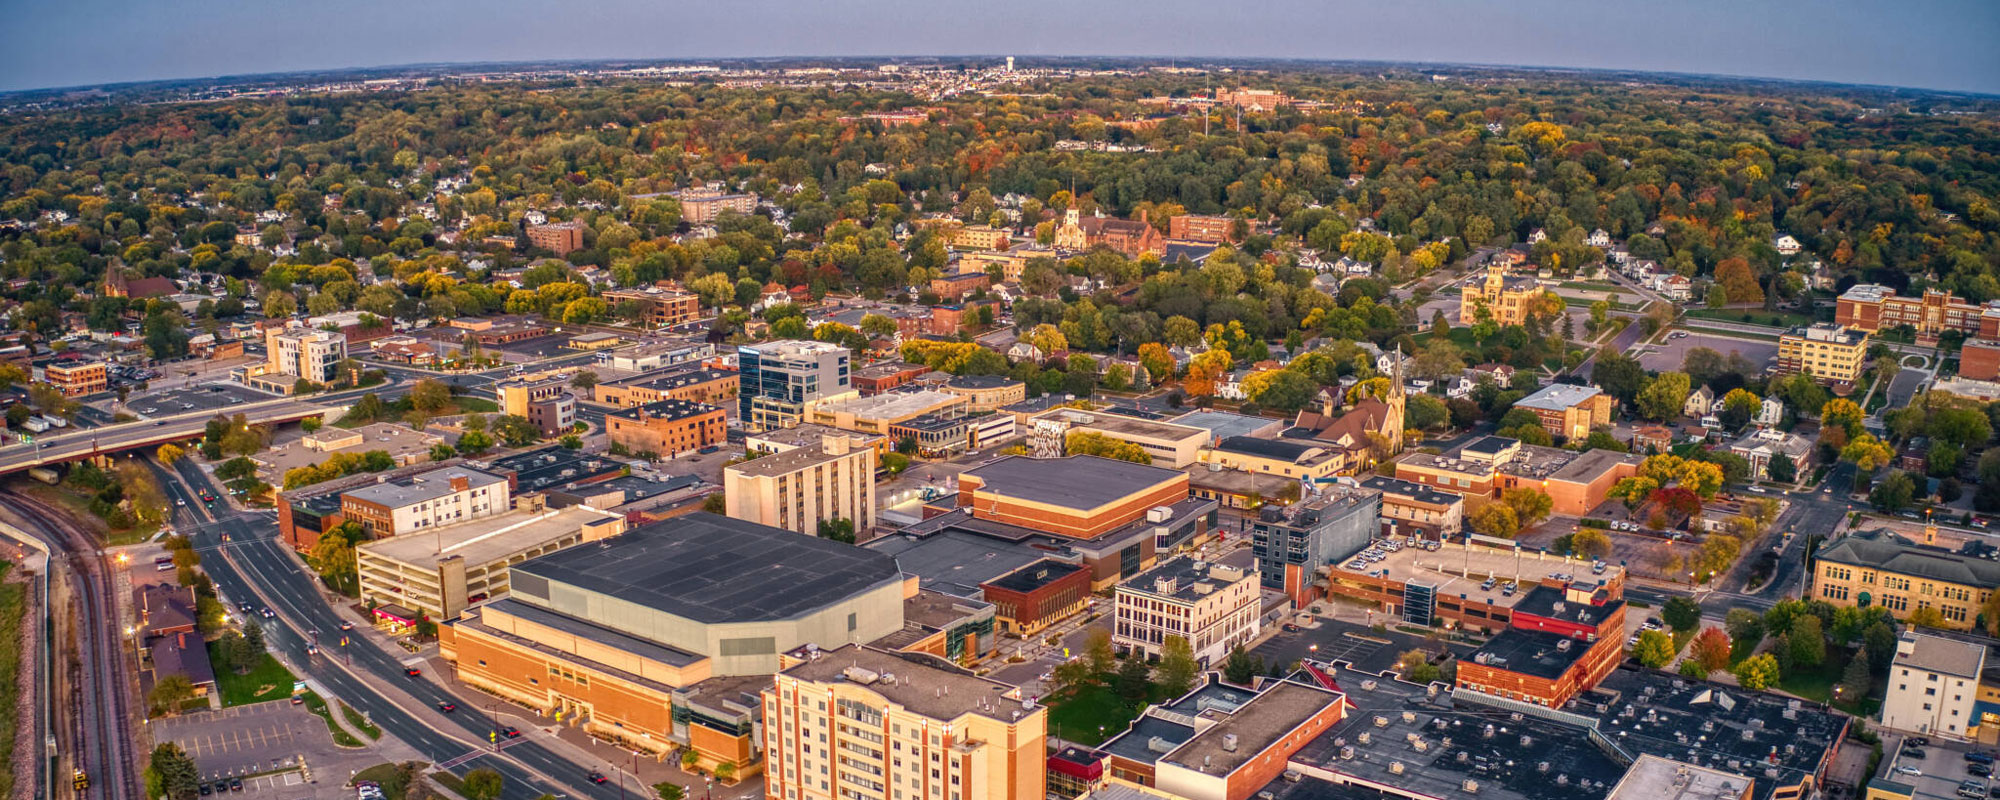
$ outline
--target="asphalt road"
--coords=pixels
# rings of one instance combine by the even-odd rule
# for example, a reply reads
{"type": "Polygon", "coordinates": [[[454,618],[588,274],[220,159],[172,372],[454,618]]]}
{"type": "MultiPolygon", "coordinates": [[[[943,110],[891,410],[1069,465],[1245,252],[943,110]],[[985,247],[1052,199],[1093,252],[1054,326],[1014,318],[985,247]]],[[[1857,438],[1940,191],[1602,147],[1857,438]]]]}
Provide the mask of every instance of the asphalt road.
{"type": "Polygon", "coordinates": [[[263,514],[236,512],[219,501],[211,518],[189,486],[212,486],[189,459],[173,467],[174,480],[166,481],[168,493],[188,504],[176,510],[181,529],[192,533],[197,550],[207,551],[202,564],[229,603],[249,601],[280,614],[266,626],[267,640],[289,663],[434,763],[452,760],[476,750],[488,752],[452,770],[461,775],[472,768],[491,768],[503,774],[506,800],[531,800],[545,794],[613,800],[619,789],[587,783],[587,769],[558,756],[533,738],[544,734],[533,731],[506,744],[499,757],[492,756],[487,734],[501,726],[480,709],[485,698],[460,698],[429,679],[410,679],[404,673],[406,656],[380,648],[366,637],[351,636],[349,645],[341,648],[339,624],[347,620],[323,601],[315,578],[298,568],[277,538],[273,518],[263,514]],[[308,630],[318,630],[323,655],[307,656],[308,630]],[[455,702],[459,709],[450,715],[434,712],[437,703],[455,702]]]}

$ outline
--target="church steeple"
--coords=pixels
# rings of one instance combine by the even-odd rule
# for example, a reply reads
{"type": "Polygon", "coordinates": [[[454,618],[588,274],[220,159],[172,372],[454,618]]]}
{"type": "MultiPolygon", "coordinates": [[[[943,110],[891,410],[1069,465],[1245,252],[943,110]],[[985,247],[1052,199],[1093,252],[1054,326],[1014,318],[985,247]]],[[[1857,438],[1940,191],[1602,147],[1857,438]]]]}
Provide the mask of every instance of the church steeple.
{"type": "Polygon", "coordinates": [[[1389,441],[1388,450],[1390,454],[1399,453],[1403,446],[1407,404],[1405,385],[1403,379],[1403,357],[1400,342],[1396,346],[1391,372],[1391,385],[1387,394],[1386,403],[1388,410],[1383,426],[1383,433],[1389,441]]]}

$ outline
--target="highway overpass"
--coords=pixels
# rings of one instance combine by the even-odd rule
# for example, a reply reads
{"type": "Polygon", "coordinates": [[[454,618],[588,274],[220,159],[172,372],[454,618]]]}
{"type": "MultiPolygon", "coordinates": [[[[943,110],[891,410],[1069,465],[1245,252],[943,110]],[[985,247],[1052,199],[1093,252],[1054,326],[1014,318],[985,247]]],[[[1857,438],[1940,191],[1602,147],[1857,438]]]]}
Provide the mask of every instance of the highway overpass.
{"type": "Polygon", "coordinates": [[[286,398],[240,405],[221,411],[205,411],[166,416],[87,429],[68,428],[56,429],[34,436],[34,443],[18,443],[0,446],[0,476],[40,466],[74,461],[94,456],[182,441],[202,435],[207,422],[219,413],[231,417],[241,413],[252,424],[292,422],[326,413],[330,408],[303,400],[286,398]]]}

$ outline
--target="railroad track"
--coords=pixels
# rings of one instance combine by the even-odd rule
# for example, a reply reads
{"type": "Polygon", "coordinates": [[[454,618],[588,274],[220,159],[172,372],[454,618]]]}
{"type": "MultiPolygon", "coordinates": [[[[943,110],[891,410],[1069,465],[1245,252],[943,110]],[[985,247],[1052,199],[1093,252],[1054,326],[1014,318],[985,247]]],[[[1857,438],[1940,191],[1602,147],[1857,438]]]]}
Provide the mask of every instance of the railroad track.
{"type": "Polygon", "coordinates": [[[27,532],[48,543],[53,560],[69,565],[66,576],[74,591],[75,651],[62,662],[69,672],[68,714],[59,706],[51,723],[51,733],[66,739],[71,763],[89,778],[89,788],[80,797],[105,800],[144,800],[135,778],[142,767],[133,754],[132,708],[110,565],[101,554],[96,541],[63,511],[30,497],[0,490],[0,507],[12,512],[27,532]]]}

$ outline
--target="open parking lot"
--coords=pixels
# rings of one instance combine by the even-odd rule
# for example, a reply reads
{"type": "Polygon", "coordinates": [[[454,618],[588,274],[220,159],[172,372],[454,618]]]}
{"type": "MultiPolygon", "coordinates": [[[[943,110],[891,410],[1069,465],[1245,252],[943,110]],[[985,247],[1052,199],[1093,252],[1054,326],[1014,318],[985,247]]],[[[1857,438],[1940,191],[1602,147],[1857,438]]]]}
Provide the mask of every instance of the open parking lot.
{"type": "Polygon", "coordinates": [[[301,707],[279,701],[198,713],[155,721],[152,726],[156,739],[178,743],[192,757],[205,780],[269,772],[296,765],[301,754],[332,751],[335,746],[324,722],[301,707]]]}
{"type": "Polygon", "coordinates": [[[1647,369],[1658,371],[1678,371],[1682,369],[1687,352],[1698,347],[1709,348],[1725,356],[1733,352],[1739,354],[1758,369],[1774,366],[1778,350],[1777,342],[1734,338],[1691,332],[1680,338],[1668,338],[1656,345],[1649,346],[1648,351],[1638,356],[1641,365],[1647,369]]]}
{"type": "Polygon", "coordinates": [[[128,410],[143,417],[158,417],[189,413],[196,411],[226,410],[242,404],[271,399],[275,396],[239,385],[227,383],[212,383],[184,388],[154,392],[129,398],[125,405],[128,410]]]}

